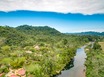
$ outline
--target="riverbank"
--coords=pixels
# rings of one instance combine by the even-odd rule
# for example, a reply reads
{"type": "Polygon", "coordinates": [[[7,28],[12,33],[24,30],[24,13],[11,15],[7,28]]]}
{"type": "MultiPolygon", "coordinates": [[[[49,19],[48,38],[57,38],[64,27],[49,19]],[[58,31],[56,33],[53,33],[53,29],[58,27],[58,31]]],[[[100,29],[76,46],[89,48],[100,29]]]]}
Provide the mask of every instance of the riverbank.
{"type": "Polygon", "coordinates": [[[72,68],[65,70],[62,71],[61,74],[56,77],[69,77],[67,76],[72,77],[85,77],[85,70],[84,72],[85,68],[84,64],[85,62],[86,54],[84,50],[85,46],[82,47],[77,49],[76,54],[76,56],[74,58],[74,66],[72,68]]]}
{"type": "Polygon", "coordinates": [[[90,45],[89,47],[88,45],[86,53],[87,54],[86,63],[85,61],[86,69],[86,77],[103,77],[104,75],[104,69],[103,71],[104,67],[103,69],[104,65],[104,54],[103,56],[104,53],[101,48],[101,47],[98,42],[95,42],[92,49],[90,45]]]}

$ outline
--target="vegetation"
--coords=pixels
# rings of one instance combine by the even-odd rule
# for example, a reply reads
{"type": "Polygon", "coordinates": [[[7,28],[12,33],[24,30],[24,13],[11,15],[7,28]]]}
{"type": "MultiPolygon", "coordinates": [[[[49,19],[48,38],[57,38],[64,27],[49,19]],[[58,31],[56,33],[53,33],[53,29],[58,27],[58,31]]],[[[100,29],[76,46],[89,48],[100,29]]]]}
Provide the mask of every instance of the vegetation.
{"type": "Polygon", "coordinates": [[[86,68],[86,77],[104,77],[104,51],[102,51],[101,46],[97,43],[99,42],[95,42],[93,48],[87,47],[90,49],[86,51],[87,55],[86,64],[85,62],[86,68]]]}
{"type": "MultiPolygon", "coordinates": [[[[95,39],[95,37],[89,36],[84,36],[68,35],[61,33],[53,28],[47,27],[49,26],[39,27],[35,27],[26,25],[22,25],[15,28],[7,26],[0,26],[0,74],[2,73],[5,75],[7,75],[8,71],[9,73],[11,68],[12,70],[16,69],[23,68],[26,70],[26,76],[29,77],[29,76],[34,77],[51,77],[54,75],[58,74],[73,58],[75,54],[76,49],[82,45],[90,41],[94,41],[95,39]]],[[[97,36],[96,39],[99,39],[97,36]]]]}
{"type": "Polygon", "coordinates": [[[87,35],[100,36],[104,36],[104,32],[100,32],[102,33],[98,32],[88,31],[90,32],[86,32],[76,33],[66,33],[68,34],[81,35],[87,35]]]}
{"type": "Polygon", "coordinates": [[[104,52],[104,42],[99,42],[99,46],[100,44],[102,49],[104,52]]]}

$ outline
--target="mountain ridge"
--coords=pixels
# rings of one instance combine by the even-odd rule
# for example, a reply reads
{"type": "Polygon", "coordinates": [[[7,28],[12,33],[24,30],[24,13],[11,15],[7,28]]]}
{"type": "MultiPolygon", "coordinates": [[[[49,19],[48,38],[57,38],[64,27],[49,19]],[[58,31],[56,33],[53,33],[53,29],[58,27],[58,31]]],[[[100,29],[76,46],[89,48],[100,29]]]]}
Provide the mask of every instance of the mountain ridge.
{"type": "Polygon", "coordinates": [[[66,33],[64,34],[68,34],[81,35],[91,35],[100,36],[104,36],[104,32],[100,32],[92,31],[85,31],[87,32],[83,32],[73,33],[66,33]]]}

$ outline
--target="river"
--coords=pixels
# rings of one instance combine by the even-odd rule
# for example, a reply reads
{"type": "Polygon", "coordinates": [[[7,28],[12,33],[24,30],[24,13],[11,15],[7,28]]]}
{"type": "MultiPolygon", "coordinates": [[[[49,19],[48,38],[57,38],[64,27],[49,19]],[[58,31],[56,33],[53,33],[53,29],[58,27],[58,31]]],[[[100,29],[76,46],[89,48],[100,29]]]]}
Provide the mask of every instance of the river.
{"type": "Polygon", "coordinates": [[[84,50],[85,46],[82,47],[78,49],[77,48],[76,55],[74,58],[74,66],[71,68],[67,70],[63,70],[60,75],[56,76],[59,77],[85,77],[85,68],[84,64],[86,60],[84,59],[87,57],[85,51],[84,50]]]}

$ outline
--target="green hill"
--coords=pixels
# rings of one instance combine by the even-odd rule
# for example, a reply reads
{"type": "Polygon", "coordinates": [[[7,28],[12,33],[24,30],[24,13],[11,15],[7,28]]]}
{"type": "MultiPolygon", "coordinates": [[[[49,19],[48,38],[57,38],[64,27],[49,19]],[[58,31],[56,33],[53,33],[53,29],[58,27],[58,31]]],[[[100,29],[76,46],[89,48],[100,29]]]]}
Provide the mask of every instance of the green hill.
{"type": "Polygon", "coordinates": [[[21,25],[23,26],[19,26],[15,28],[7,26],[0,26],[0,37],[7,39],[5,41],[6,44],[11,45],[19,45],[27,43],[25,42],[29,40],[30,42],[30,40],[33,41],[34,41],[35,38],[37,37],[37,38],[42,36],[46,36],[44,37],[49,36],[56,35],[54,36],[58,35],[62,34],[61,33],[53,28],[51,28],[47,26],[41,27],[42,26],[35,27],[27,25],[21,25]]]}
{"type": "Polygon", "coordinates": [[[6,75],[10,72],[10,68],[11,69],[14,71],[21,68],[24,69],[25,69],[26,73],[24,74],[28,77],[30,76],[33,77],[52,77],[52,76],[57,74],[61,72],[60,71],[64,69],[64,68],[73,58],[75,54],[77,48],[83,45],[93,39],[92,37],[83,36],[69,35],[68,35],[61,33],[55,29],[50,27],[46,26],[41,27],[41,26],[36,27],[27,25],[23,25],[15,28],[14,27],[4,26],[0,26],[0,74],[6,75]]]}
{"type": "Polygon", "coordinates": [[[42,26],[44,27],[40,26],[35,27],[33,26],[26,25],[22,25],[17,27],[16,28],[16,29],[27,34],[31,34],[35,35],[39,34],[43,35],[42,34],[47,35],[51,35],[62,34],[60,32],[53,28],[46,26],[42,26]]]}

